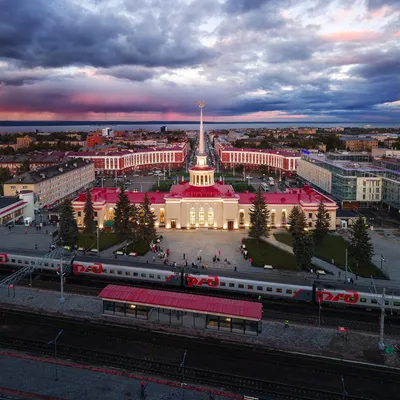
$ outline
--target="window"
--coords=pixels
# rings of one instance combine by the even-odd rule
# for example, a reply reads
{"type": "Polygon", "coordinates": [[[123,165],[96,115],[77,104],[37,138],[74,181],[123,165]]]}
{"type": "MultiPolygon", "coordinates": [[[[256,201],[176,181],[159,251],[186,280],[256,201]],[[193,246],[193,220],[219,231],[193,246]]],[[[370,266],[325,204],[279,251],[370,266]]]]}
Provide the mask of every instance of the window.
{"type": "Polygon", "coordinates": [[[81,213],[82,215],[81,211],[78,211],[77,213],[78,217],[81,217],[81,213]]]}
{"type": "Polygon", "coordinates": [[[282,289],[281,288],[277,288],[276,291],[278,293],[282,293],[282,289]]]}
{"type": "Polygon", "coordinates": [[[194,208],[193,207],[190,211],[190,222],[189,220],[190,225],[195,225],[195,218],[196,216],[194,208]]]}
{"type": "Polygon", "coordinates": [[[271,225],[275,225],[275,212],[272,212],[271,215],[271,225]]]}
{"type": "Polygon", "coordinates": [[[312,222],[309,222],[308,225],[308,227],[312,228],[312,222]]]}
{"type": "Polygon", "coordinates": [[[210,206],[208,213],[208,225],[211,226],[214,224],[214,213],[212,208],[210,206]]]}
{"type": "Polygon", "coordinates": [[[257,286],[257,290],[260,291],[262,291],[263,290],[262,286],[257,286]]]}
{"type": "Polygon", "coordinates": [[[125,272],[125,273],[126,276],[130,276],[132,274],[129,272],[125,272]]]}
{"type": "Polygon", "coordinates": [[[248,289],[253,290],[253,285],[248,285],[248,289]]]}
{"type": "Polygon", "coordinates": [[[365,194],[362,196],[363,200],[365,200],[366,199],[366,195],[365,194]]]}
{"type": "Polygon", "coordinates": [[[308,213],[308,218],[312,218],[312,213],[308,213]]]}
{"type": "Polygon", "coordinates": [[[229,287],[235,287],[235,284],[233,283],[229,283],[229,287]]]}
{"type": "Polygon", "coordinates": [[[160,213],[159,217],[160,221],[160,224],[164,224],[165,222],[165,211],[164,209],[160,209],[160,213]]]}
{"type": "Polygon", "coordinates": [[[272,288],[271,287],[267,287],[267,291],[270,292],[272,292],[272,288]]]}
{"type": "Polygon", "coordinates": [[[223,287],[227,286],[226,285],[226,283],[224,282],[220,282],[220,286],[223,287]]]}
{"type": "Polygon", "coordinates": [[[155,275],[153,274],[149,274],[149,278],[154,279],[155,277],[155,275]]]}
{"type": "Polygon", "coordinates": [[[146,273],[142,273],[141,276],[143,278],[147,277],[146,276],[146,273]]]}
{"type": "Polygon", "coordinates": [[[377,299],[371,299],[371,303],[373,304],[377,304],[377,299]]]}
{"type": "Polygon", "coordinates": [[[242,288],[244,288],[244,285],[242,284],[238,284],[238,288],[244,289],[242,288]]]}
{"type": "Polygon", "coordinates": [[[205,221],[204,209],[202,206],[199,211],[199,225],[204,225],[205,221]]]}
{"type": "Polygon", "coordinates": [[[287,289],[286,292],[286,294],[292,294],[292,290],[291,289],[287,289]]]}
{"type": "Polygon", "coordinates": [[[161,276],[159,275],[157,275],[157,279],[161,280],[161,276]]]}
{"type": "Polygon", "coordinates": [[[135,272],[134,271],[133,276],[137,276],[136,277],[139,275],[137,274],[139,273],[135,272]]]}
{"type": "Polygon", "coordinates": [[[115,274],[115,270],[110,270],[110,274],[115,274]]]}
{"type": "Polygon", "coordinates": [[[97,217],[98,215],[98,213],[96,212],[94,212],[94,216],[97,217]]]}

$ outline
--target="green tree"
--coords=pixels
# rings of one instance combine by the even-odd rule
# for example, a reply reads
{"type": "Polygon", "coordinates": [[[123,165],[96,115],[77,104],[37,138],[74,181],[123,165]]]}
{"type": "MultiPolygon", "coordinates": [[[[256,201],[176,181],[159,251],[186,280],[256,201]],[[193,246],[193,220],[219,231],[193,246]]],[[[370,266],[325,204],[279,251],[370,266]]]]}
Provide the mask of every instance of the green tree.
{"type": "Polygon", "coordinates": [[[132,204],[130,208],[130,227],[129,238],[131,241],[135,243],[140,241],[139,217],[139,213],[140,209],[136,204],[132,204]]]}
{"type": "Polygon", "coordinates": [[[130,216],[131,218],[131,207],[129,199],[126,194],[123,186],[121,186],[115,210],[114,219],[114,230],[118,236],[122,239],[126,239],[130,235],[131,227],[130,216]]]}
{"type": "Polygon", "coordinates": [[[17,169],[17,174],[19,175],[30,171],[30,163],[28,159],[27,159],[23,161],[21,166],[17,169]]]}
{"type": "Polygon", "coordinates": [[[266,204],[260,185],[256,193],[251,207],[249,211],[250,218],[249,237],[259,240],[260,236],[264,236],[268,237],[270,234],[270,228],[267,226],[269,221],[269,211],[266,204]]]}
{"type": "Polygon", "coordinates": [[[312,264],[312,258],[314,255],[314,242],[313,238],[311,234],[304,234],[298,235],[293,237],[293,251],[296,257],[297,263],[300,268],[306,270],[310,268],[312,264]]]}
{"type": "Polygon", "coordinates": [[[151,204],[146,191],[143,201],[140,205],[140,208],[138,212],[138,234],[140,239],[145,241],[149,243],[155,240],[157,235],[156,231],[155,226],[156,217],[153,211],[152,212],[150,206],[151,204]]]}
{"type": "Polygon", "coordinates": [[[361,267],[363,264],[367,264],[371,263],[371,260],[374,253],[367,227],[363,218],[359,217],[356,221],[350,228],[350,239],[349,254],[351,259],[357,267],[361,267]]]}
{"type": "Polygon", "coordinates": [[[331,218],[330,217],[329,213],[326,209],[324,204],[321,201],[318,206],[318,208],[316,216],[316,222],[315,226],[314,235],[316,240],[319,241],[325,236],[327,235],[329,231],[331,218]]]}
{"type": "Polygon", "coordinates": [[[4,188],[3,186],[4,182],[5,182],[12,178],[12,176],[8,168],[0,168],[0,195],[3,195],[4,193],[4,188]]]}
{"type": "Polygon", "coordinates": [[[288,223],[290,227],[289,230],[292,234],[293,236],[304,235],[305,233],[305,228],[307,227],[306,218],[306,217],[303,211],[301,210],[296,206],[294,206],[288,218],[288,223]]]}
{"type": "Polygon", "coordinates": [[[92,198],[90,190],[88,189],[86,193],[86,199],[84,207],[84,232],[89,233],[94,233],[96,226],[95,227],[94,215],[94,211],[92,198]]]}
{"type": "Polygon", "coordinates": [[[74,211],[70,200],[65,200],[61,206],[60,225],[60,237],[64,245],[73,246],[77,243],[78,235],[78,228],[77,223],[74,216],[74,211]]]}

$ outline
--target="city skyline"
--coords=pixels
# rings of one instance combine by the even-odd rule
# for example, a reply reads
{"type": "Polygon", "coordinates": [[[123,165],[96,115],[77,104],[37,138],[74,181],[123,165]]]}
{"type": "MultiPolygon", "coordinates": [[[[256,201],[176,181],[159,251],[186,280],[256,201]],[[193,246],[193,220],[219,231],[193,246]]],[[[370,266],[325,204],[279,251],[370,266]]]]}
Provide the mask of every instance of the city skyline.
{"type": "Polygon", "coordinates": [[[400,122],[400,50],[400,2],[393,0],[359,0],[351,2],[340,0],[310,0],[299,3],[289,0],[276,1],[270,0],[137,1],[117,0],[102,2],[94,0],[70,1],[37,0],[33,3],[16,0],[10,3],[0,2],[0,13],[3,17],[0,33],[0,120],[59,120],[194,121],[198,115],[197,99],[202,98],[207,102],[205,120],[211,122],[338,122],[400,122]]]}

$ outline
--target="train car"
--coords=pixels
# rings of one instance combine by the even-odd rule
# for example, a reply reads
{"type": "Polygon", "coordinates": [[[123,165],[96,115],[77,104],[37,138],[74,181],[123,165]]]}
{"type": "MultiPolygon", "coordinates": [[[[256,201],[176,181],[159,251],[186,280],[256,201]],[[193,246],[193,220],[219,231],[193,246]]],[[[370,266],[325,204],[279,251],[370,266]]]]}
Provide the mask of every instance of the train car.
{"type": "MultiPolygon", "coordinates": [[[[72,263],[72,267],[69,272],[74,275],[79,276],[94,277],[127,282],[133,282],[142,281],[159,285],[182,286],[207,291],[216,290],[226,292],[238,293],[271,298],[276,298],[301,302],[317,302],[334,306],[357,307],[368,309],[380,309],[381,295],[373,293],[365,292],[345,288],[325,287],[319,283],[312,286],[290,284],[215,275],[204,275],[189,273],[178,267],[174,270],[151,268],[148,264],[136,263],[132,266],[98,262],[88,259],[87,261],[77,260],[72,263]]],[[[30,255],[10,254],[2,253],[0,257],[0,263],[16,269],[32,265],[39,261],[43,260],[41,266],[37,269],[38,273],[44,272],[54,274],[60,269],[60,260],[51,259],[44,260],[40,257],[30,255]]],[[[393,312],[400,313],[400,296],[391,294],[386,297],[385,306],[393,312]]],[[[65,262],[64,267],[70,266],[70,262],[65,262]]]]}

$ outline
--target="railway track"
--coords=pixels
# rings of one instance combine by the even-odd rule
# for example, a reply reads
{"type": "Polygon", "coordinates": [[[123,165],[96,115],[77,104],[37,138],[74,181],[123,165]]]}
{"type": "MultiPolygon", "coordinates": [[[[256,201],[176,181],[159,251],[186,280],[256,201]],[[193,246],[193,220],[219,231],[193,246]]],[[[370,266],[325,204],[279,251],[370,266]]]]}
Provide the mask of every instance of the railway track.
{"type": "MultiPolygon", "coordinates": [[[[322,400],[343,400],[343,393],[309,389],[305,387],[290,385],[272,381],[252,378],[185,366],[185,382],[197,383],[221,387],[240,393],[251,393],[266,396],[272,396],[277,399],[322,400]]],[[[82,348],[58,345],[57,350],[59,357],[86,364],[103,365],[120,369],[131,370],[153,375],[161,375],[179,382],[182,377],[182,370],[179,365],[150,360],[124,356],[103,352],[95,352],[82,348]]],[[[43,342],[0,335],[0,346],[6,348],[12,348],[20,351],[31,352],[45,356],[53,356],[53,351],[47,344],[43,342]]],[[[347,395],[346,400],[369,400],[365,397],[347,395]]]]}

